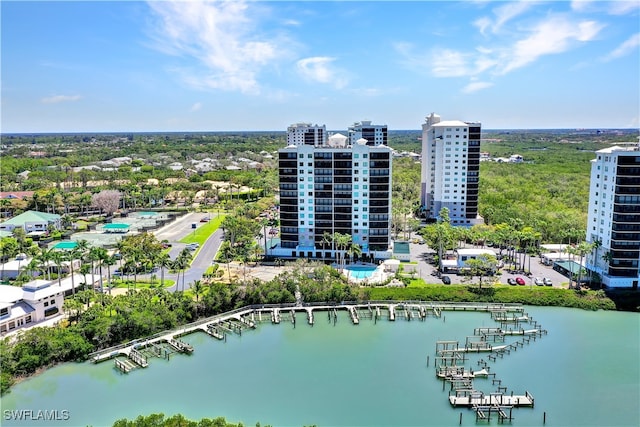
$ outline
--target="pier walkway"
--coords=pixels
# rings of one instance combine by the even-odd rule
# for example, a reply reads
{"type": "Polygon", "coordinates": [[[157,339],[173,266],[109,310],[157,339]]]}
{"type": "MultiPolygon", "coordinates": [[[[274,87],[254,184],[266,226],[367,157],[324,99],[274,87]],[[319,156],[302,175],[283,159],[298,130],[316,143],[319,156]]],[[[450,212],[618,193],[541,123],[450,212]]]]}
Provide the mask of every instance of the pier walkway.
{"type": "MultiPolygon", "coordinates": [[[[95,363],[123,356],[136,363],[131,365],[117,358],[116,364],[122,372],[128,372],[136,366],[146,367],[148,362],[140,350],[149,348],[153,349],[153,355],[162,356],[160,344],[164,343],[177,353],[193,353],[193,347],[179,340],[181,336],[200,331],[220,340],[226,340],[226,333],[242,334],[242,329],[256,328],[256,323],[269,318],[274,325],[280,323],[282,314],[290,313],[291,319],[295,327],[295,314],[299,311],[306,315],[310,326],[314,323],[314,311],[327,311],[330,319],[337,321],[337,310],[346,310],[354,325],[359,325],[361,316],[370,317],[376,321],[385,317],[392,322],[400,317],[409,321],[415,318],[425,320],[429,315],[439,318],[443,311],[482,311],[491,313],[499,318],[503,318],[509,314],[520,319],[524,311],[521,305],[515,304],[430,302],[418,301],[371,301],[366,303],[344,302],[340,304],[320,303],[305,304],[255,305],[245,307],[197,321],[172,331],[167,331],[142,339],[135,340],[124,344],[99,351],[89,355],[90,360],[95,363]]],[[[165,349],[165,356],[169,357],[165,349]]]]}

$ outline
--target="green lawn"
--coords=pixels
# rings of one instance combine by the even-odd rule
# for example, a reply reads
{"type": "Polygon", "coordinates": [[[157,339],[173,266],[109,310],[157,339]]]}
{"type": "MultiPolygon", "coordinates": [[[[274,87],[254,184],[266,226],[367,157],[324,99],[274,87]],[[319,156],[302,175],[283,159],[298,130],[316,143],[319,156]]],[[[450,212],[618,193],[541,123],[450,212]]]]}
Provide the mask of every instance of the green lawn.
{"type": "Polygon", "coordinates": [[[199,224],[197,228],[179,241],[182,243],[197,243],[201,246],[205,243],[208,238],[219,228],[226,214],[219,214],[221,215],[214,216],[209,222],[205,223],[197,223],[199,224]]]}
{"type": "MultiPolygon", "coordinates": [[[[117,279],[112,281],[113,288],[133,288],[134,286],[139,289],[144,288],[156,288],[160,287],[160,278],[158,278],[152,282],[148,280],[139,280],[134,284],[134,280],[122,280],[117,279]]],[[[168,288],[174,285],[176,281],[169,279],[165,278],[164,283],[164,287],[168,288]]]]}

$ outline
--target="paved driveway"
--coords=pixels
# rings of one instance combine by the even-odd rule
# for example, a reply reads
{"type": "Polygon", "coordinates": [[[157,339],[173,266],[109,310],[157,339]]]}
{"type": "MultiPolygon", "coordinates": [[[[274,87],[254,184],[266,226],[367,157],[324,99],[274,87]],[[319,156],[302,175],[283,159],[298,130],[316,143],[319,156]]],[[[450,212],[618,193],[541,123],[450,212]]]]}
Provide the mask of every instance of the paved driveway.
{"type": "MultiPolygon", "coordinates": [[[[523,277],[528,285],[533,285],[533,279],[536,277],[547,277],[551,279],[554,287],[567,287],[569,279],[565,276],[554,270],[552,267],[541,264],[539,257],[532,257],[530,264],[532,274],[530,278],[520,274],[511,274],[503,270],[498,277],[499,283],[507,284],[509,278],[523,277]]],[[[426,244],[418,244],[410,243],[410,249],[411,261],[418,261],[418,275],[428,283],[442,284],[441,279],[432,274],[437,270],[437,266],[433,265],[429,262],[438,253],[426,244]]],[[[453,283],[465,283],[466,277],[451,273],[447,273],[453,283]]],[[[527,256],[527,268],[529,265],[529,259],[527,256]]],[[[474,283],[479,282],[476,276],[474,283]]],[[[470,244],[467,248],[474,248],[470,244]]]]}
{"type": "MultiPolygon", "coordinates": [[[[180,217],[173,222],[168,224],[153,233],[159,241],[166,240],[172,244],[169,254],[172,259],[176,259],[180,252],[185,248],[186,244],[178,241],[193,232],[192,224],[196,222],[196,227],[203,225],[200,220],[205,217],[215,217],[214,213],[200,213],[193,212],[180,217]]],[[[193,282],[202,278],[205,271],[211,265],[222,242],[223,232],[219,228],[205,243],[199,250],[189,269],[185,271],[184,284],[184,290],[189,289],[193,282]]],[[[177,279],[177,275],[165,272],[165,278],[175,280],[177,279]]],[[[175,291],[178,284],[166,289],[172,292],[175,291]]],[[[183,280],[181,273],[180,284],[180,290],[183,290],[183,280]]],[[[139,278],[149,278],[151,275],[138,275],[139,278]]],[[[119,264],[112,266],[112,272],[119,267],[119,264]]],[[[157,271],[155,275],[159,278],[161,272],[157,271]]]]}

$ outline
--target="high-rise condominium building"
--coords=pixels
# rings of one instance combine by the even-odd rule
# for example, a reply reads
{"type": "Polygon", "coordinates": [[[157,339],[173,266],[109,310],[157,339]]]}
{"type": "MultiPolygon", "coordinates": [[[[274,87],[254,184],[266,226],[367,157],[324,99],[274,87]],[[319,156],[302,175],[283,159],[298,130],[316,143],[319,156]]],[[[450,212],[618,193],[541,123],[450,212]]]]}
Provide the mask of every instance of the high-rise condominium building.
{"type": "Polygon", "coordinates": [[[482,219],[478,215],[478,195],[480,152],[481,124],[461,121],[441,121],[440,116],[433,113],[427,117],[422,127],[422,164],[421,187],[421,203],[428,219],[438,219],[442,208],[448,208],[450,221],[454,225],[463,225],[468,226],[481,223],[482,219]]]}
{"type": "Polygon", "coordinates": [[[596,158],[592,160],[587,230],[586,236],[588,242],[597,243],[598,248],[586,257],[586,268],[601,275],[603,284],[610,287],[629,287],[637,289],[640,278],[639,262],[640,258],[640,146],[634,145],[628,147],[614,146],[596,152],[596,158]]]}
{"type": "Polygon", "coordinates": [[[357,122],[348,128],[349,143],[354,146],[359,139],[363,139],[367,140],[366,145],[372,146],[383,145],[388,145],[388,131],[386,125],[377,125],[371,124],[371,121],[360,121],[362,122],[357,122]]]}
{"type": "Polygon", "coordinates": [[[279,150],[279,173],[281,241],[276,253],[280,256],[326,259],[336,257],[330,244],[326,243],[326,234],[342,233],[350,235],[353,242],[360,246],[364,258],[389,258],[391,207],[391,188],[392,156],[390,148],[380,142],[370,146],[368,140],[362,138],[351,144],[348,137],[338,133],[326,138],[317,136],[326,128],[299,124],[288,127],[288,147],[279,150]],[[305,136],[311,133],[315,135],[314,144],[308,143],[313,138],[305,136]]]}
{"type": "Polygon", "coordinates": [[[322,144],[326,138],[326,125],[319,126],[308,123],[297,123],[289,126],[287,130],[287,145],[307,145],[314,146],[322,144]]]}

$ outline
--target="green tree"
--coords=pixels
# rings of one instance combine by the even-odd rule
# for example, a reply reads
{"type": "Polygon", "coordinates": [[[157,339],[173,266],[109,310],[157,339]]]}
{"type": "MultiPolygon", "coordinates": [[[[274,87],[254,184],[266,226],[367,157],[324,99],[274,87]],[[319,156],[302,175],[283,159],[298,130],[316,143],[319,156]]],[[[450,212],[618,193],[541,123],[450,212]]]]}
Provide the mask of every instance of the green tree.
{"type": "Polygon", "coordinates": [[[497,260],[495,256],[488,254],[482,254],[474,258],[470,259],[465,262],[465,266],[469,269],[472,281],[474,276],[478,276],[479,280],[479,287],[482,288],[483,278],[487,275],[493,275],[497,264],[497,260]]]}

